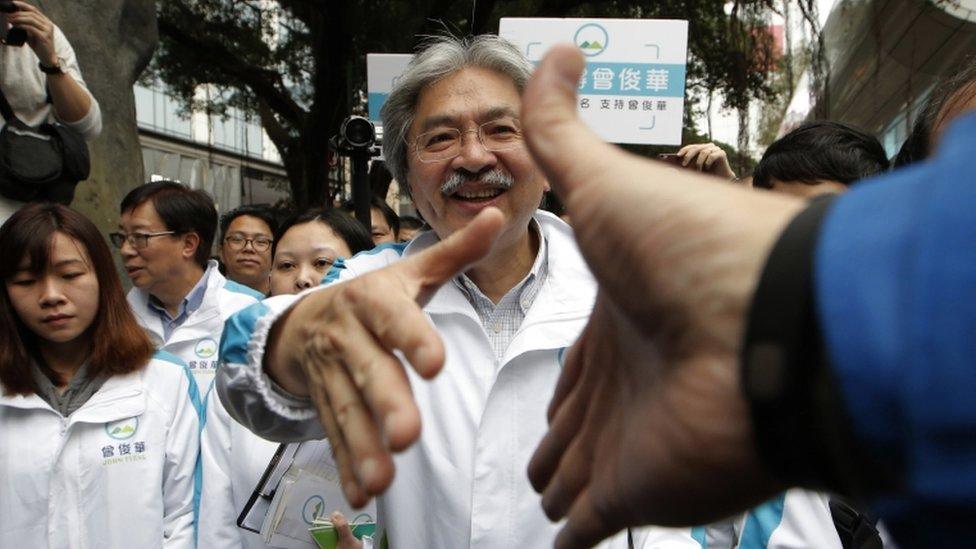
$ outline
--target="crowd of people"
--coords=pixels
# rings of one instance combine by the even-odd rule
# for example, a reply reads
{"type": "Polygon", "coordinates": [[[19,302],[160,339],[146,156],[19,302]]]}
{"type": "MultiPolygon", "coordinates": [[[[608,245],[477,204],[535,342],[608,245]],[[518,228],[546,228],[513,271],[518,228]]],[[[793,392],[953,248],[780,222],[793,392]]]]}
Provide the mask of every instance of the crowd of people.
{"type": "MultiPolygon", "coordinates": [[[[399,217],[381,196],[373,196],[369,229],[354,218],[350,204],[300,212],[247,204],[219,215],[211,196],[175,181],[156,181],[137,186],[120,201],[117,231],[104,236],[79,212],[48,200],[0,202],[10,213],[0,229],[0,317],[0,539],[43,547],[267,547],[262,536],[238,527],[237,519],[280,443],[327,439],[349,504],[360,507],[376,497],[377,528],[374,539],[356,540],[342,514],[333,514],[342,547],[472,547],[741,548],[766,547],[865,548],[962,540],[972,506],[970,360],[976,316],[962,300],[976,277],[967,187],[958,180],[975,144],[976,62],[936,87],[893,164],[874,136],[836,121],[806,122],[769,145],[752,174],[736,176],[723,149],[711,143],[690,144],[657,160],[638,159],[600,141],[578,121],[574,101],[583,59],[573,47],[557,47],[537,69],[506,39],[484,36],[429,39],[397,81],[382,110],[385,164],[420,215],[399,217]],[[107,242],[115,245],[132,288],[126,296],[107,242]],[[551,192],[559,199],[558,215],[539,208],[551,192]]],[[[57,120],[92,138],[101,118],[63,35],[39,10],[16,0],[17,11],[2,14],[4,26],[25,28],[28,47],[0,47],[0,85],[22,121],[57,120]]]]}

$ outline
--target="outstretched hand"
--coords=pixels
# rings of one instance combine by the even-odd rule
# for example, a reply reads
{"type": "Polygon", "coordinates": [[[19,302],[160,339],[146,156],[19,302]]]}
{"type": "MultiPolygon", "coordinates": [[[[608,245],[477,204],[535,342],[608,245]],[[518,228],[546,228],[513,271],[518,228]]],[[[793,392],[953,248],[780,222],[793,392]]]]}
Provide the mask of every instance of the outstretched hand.
{"type": "Polygon", "coordinates": [[[295,395],[310,395],[332,447],[345,495],[352,506],[361,506],[388,487],[395,475],[391,452],[404,450],[419,438],[421,428],[419,411],[414,400],[404,366],[393,352],[397,350],[422,377],[431,378],[439,372],[445,360],[443,343],[421,309],[440,286],[489,253],[504,223],[501,211],[488,207],[463,228],[432,247],[387,267],[309,294],[276,323],[269,336],[265,359],[266,372],[282,387],[295,395]]]}
{"type": "Polygon", "coordinates": [[[542,61],[524,94],[522,118],[530,151],[571,215],[579,245],[601,286],[596,305],[585,331],[569,353],[549,411],[550,429],[530,462],[529,479],[543,495],[543,507],[552,519],[568,517],[556,547],[590,546],[626,526],[646,524],[681,525],[700,523],[749,507],[781,489],[758,465],[746,405],[740,393],[737,357],[749,301],[767,253],[781,230],[803,203],[767,193],[760,194],[632,156],[600,140],[577,119],[575,93],[584,61],[576,48],[557,45],[542,61]]]}

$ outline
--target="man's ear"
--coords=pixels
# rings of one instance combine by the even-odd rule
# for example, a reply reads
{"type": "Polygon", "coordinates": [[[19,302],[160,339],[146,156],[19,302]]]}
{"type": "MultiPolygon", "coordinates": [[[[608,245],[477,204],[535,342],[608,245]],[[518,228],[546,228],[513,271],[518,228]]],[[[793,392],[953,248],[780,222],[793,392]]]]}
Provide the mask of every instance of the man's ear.
{"type": "Polygon", "coordinates": [[[201,240],[198,234],[192,231],[183,234],[183,246],[180,254],[185,258],[193,259],[196,253],[197,248],[201,245],[201,240]]]}

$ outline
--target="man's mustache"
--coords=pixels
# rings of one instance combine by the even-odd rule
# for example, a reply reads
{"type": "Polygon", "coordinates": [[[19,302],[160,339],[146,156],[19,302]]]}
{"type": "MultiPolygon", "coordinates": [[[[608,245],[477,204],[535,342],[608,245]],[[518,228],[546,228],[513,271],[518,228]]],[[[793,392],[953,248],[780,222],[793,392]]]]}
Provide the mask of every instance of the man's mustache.
{"type": "Polygon", "coordinates": [[[514,185],[514,178],[509,174],[499,169],[494,169],[489,171],[477,174],[473,174],[469,172],[459,171],[453,172],[442,185],[440,189],[443,195],[449,196],[458,190],[461,185],[470,182],[477,182],[484,185],[507,190],[514,185]]]}

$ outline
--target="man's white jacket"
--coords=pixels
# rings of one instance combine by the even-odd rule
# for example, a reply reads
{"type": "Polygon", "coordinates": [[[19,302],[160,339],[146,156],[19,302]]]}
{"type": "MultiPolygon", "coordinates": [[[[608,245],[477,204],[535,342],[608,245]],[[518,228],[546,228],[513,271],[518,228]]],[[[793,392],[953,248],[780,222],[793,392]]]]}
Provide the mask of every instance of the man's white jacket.
{"type": "Polygon", "coordinates": [[[133,287],[127,295],[127,300],[138,321],[149,334],[154,343],[161,349],[182,359],[192,372],[201,391],[207,392],[219,362],[219,344],[225,322],[234,313],[259,301],[264,295],[250,288],[225,278],[218,270],[216,261],[210,260],[205,274],[208,278],[206,291],[201,305],[178,327],[165,340],[162,321],[156,311],[149,306],[149,292],[133,287]]]}
{"type": "Polygon", "coordinates": [[[38,395],[0,395],[0,524],[0,545],[28,549],[190,548],[194,547],[194,472],[198,454],[199,394],[190,374],[179,359],[159,352],[144,368],[130,374],[113,376],[81,407],[65,419],[38,395]]]}
{"type": "MultiPolygon", "coordinates": [[[[446,283],[423,309],[441,336],[446,349],[446,366],[435,379],[426,382],[406,366],[423,424],[421,439],[410,449],[395,456],[396,476],[390,488],[378,501],[378,537],[387,534],[390,548],[478,548],[551,547],[559,526],[545,518],[538,495],[531,489],[526,472],[530,456],[547,430],[546,411],[560,373],[562,351],[575,341],[587,321],[595,299],[596,285],[577,248],[570,227],[552,215],[540,211],[535,216],[548,243],[549,274],[503,358],[497,361],[484,328],[474,308],[454,283],[446,283]]],[[[231,416],[263,437],[281,441],[316,439],[325,437],[312,405],[272,390],[261,366],[267,334],[273,322],[301,296],[279,296],[236,314],[227,324],[215,388],[231,416]]],[[[326,276],[326,282],[345,280],[399,261],[436,243],[436,235],[428,231],[407,245],[384,246],[339,264],[326,276]]],[[[647,532],[636,532],[636,547],[698,547],[687,531],[654,529],[655,541],[646,543],[647,532]]],[[[607,547],[627,548],[625,535],[616,537],[607,547]]]]}

